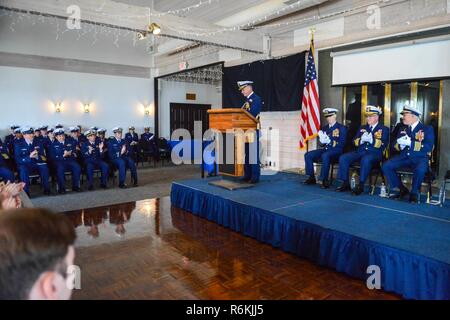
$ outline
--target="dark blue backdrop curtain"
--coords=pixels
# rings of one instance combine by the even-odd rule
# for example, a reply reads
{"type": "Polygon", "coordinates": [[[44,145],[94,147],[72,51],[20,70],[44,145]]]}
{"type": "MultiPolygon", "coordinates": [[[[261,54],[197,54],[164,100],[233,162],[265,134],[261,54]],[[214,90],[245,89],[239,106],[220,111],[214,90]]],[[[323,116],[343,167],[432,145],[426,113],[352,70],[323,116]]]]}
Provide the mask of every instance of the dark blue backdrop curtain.
{"type": "Polygon", "coordinates": [[[248,64],[224,68],[222,87],[223,108],[237,108],[242,106],[244,99],[238,90],[237,85],[237,81],[246,80],[254,81],[254,91],[263,99],[264,103],[262,111],[289,111],[300,110],[302,98],[305,73],[305,52],[289,56],[284,58],[258,61],[248,64]]]}

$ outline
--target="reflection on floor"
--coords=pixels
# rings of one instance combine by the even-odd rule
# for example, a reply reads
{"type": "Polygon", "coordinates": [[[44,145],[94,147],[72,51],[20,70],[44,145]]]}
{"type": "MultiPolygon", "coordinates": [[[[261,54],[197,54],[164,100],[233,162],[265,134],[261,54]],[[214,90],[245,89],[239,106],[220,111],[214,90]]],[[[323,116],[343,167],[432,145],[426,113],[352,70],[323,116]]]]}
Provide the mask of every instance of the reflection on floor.
{"type": "Polygon", "coordinates": [[[75,290],[74,299],[291,299],[398,299],[397,296],[381,291],[370,291],[365,287],[365,283],[328,269],[317,266],[310,262],[263,244],[171,206],[169,197],[128,203],[106,207],[67,212],[77,229],[77,252],[76,263],[81,269],[81,290],[75,290]]]}

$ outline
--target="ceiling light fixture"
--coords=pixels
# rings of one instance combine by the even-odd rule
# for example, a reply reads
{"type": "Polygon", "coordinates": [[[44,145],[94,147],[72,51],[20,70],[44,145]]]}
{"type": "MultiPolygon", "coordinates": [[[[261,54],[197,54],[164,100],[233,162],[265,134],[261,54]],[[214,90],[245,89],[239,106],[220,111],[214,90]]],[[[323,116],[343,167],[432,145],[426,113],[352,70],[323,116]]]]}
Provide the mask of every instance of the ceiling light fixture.
{"type": "Polygon", "coordinates": [[[155,35],[157,35],[161,33],[161,28],[158,24],[154,23],[151,23],[148,27],[148,31],[154,34],[155,35]]]}

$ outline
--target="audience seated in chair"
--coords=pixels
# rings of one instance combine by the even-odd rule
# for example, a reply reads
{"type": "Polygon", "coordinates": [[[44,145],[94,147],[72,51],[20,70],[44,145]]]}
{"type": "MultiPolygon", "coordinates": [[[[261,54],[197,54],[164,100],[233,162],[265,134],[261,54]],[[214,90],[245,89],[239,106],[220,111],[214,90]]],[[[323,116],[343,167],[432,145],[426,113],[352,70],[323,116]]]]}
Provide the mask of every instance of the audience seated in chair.
{"type": "Polygon", "coordinates": [[[387,179],[391,191],[397,191],[399,192],[391,197],[396,199],[400,199],[409,195],[409,201],[413,203],[418,202],[420,194],[420,188],[428,171],[430,171],[429,160],[430,156],[433,150],[435,140],[433,127],[424,125],[420,121],[421,112],[416,108],[408,106],[404,106],[402,113],[403,117],[403,122],[406,127],[398,133],[395,148],[402,153],[394,157],[388,161],[383,165],[383,172],[387,179]],[[413,173],[412,187],[410,191],[404,186],[397,173],[397,169],[406,168],[412,169],[413,173]]]}
{"type": "Polygon", "coordinates": [[[126,169],[128,168],[131,173],[132,182],[134,186],[138,185],[137,171],[135,163],[130,156],[130,147],[126,141],[122,137],[122,128],[117,127],[112,130],[115,136],[108,141],[108,150],[109,160],[115,165],[119,172],[119,188],[126,188],[125,182],[126,176],[126,169]]]}
{"type": "Polygon", "coordinates": [[[324,115],[327,120],[328,124],[322,127],[322,128],[319,132],[319,141],[322,148],[307,152],[304,157],[305,161],[306,174],[310,177],[304,183],[308,185],[316,184],[316,181],[314,173],[314,162],[320,161],[322,165],[319,179],[322,183],[322,188],[327,188],[331,185],[328,179],[331,163],[338,160],[344,149],[346,139],[347,129],[344,125],[336,122],[336,117],[338,110],[333,108],[327,108],[323,110],[324,115]]]}
{"type": "Polygon", "coordinates": [[[62,194],[66,193],[65,182],[65,175],[66,171],[70,171],[72,176],[72,187],[73,191],[80,192],[81,190],[80,186],[81,168],[77,160],[77,148],[76,141],[70,138],[66,139],[65,134],[63,129],[58,129],[54,131],[56,139],[52,144],[50,149],[50,153],[52,161],[55,165],[58,184],[58,193],[62,194]]]}
{"type": "Polygon", "coordinates": [[[342,185],[335,190],[341,192],[351,190],[349,180],[349,176],[350,166],[359,160],[360,164],[359,185],[352,190],[352,195],[360,195],[364,190],[364,185],[374,165],[382,161],[383,154],[389,143],[389,129],[379,123],[379,118],[382,113],[382,109],[374,106],[366,106],[367,125],[361,126],[353,140],[356,151],[347,153],[342,155],[339,160],[339,168],[338,179],[342,181],[342,185]]]}
{"type": "Polygon", "coordinates": [[[104,142],[100,142],[96,141],[97,136],[95,131],[89,130],[86,134],[88,141],[82,144],[82,154],[84,166],[86,168],[86,172],[88,184],[88,190],[94,190],[93,182],[94,174],[94,169],[101,169],[101,186],[103,189],[107,189],[107,181],[109,173],[109,165],[104,161],[105,155],[105,146],[104,142]]]}
{"type": "Polygon", "coordinates": [[[15,153],[15,159],[18,169],[20,181],[25,183],[25,191],[29,196],[30,177],[33,173],[38,172],[41,179],[41,184],[44,189],[44,193],[48,195],[50,194],[49,175],[49,169],[47,165],[47,158],[44,148],[40,142],[34,140],[34,133],[32,128],[28,127],[24,127],[21,131],[24,138],[17,141],[14,145],[15,153]]]}

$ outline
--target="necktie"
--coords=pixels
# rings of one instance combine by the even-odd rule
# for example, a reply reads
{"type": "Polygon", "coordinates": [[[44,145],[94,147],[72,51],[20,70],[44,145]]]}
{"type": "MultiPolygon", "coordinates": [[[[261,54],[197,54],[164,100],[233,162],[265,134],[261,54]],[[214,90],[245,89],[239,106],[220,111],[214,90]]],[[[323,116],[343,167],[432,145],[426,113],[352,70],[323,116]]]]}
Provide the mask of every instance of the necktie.
{"type": "Polygon", "coordinates": [[[407,133],[408,136],[411,136],[412,131],[412,127],[410,126],[408,126],[407,133]]]}

